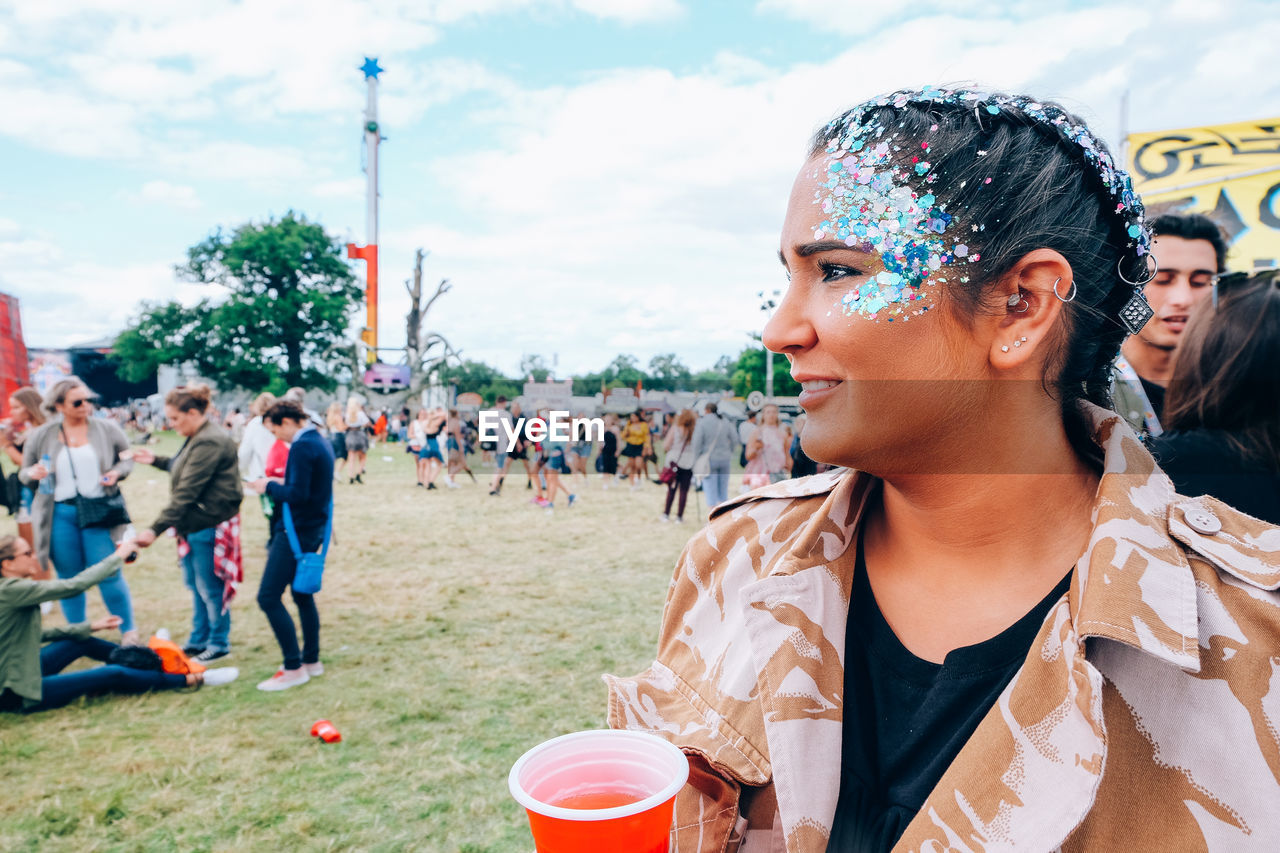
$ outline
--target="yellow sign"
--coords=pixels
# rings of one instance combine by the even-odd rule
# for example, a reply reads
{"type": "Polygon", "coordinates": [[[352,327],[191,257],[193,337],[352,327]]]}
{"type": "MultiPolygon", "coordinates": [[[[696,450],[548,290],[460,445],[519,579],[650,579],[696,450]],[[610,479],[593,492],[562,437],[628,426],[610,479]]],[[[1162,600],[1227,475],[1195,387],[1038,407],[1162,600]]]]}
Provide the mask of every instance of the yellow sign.
{"type": "Polygon", "coordinates": [[[1133,134],[1129,135],[1129,168],[1134,186],[1149,208],[1168,206],[1179,211],[1207,213],[1224,228],[1231,242],[1227,265],[1241,271],[1280,263],[1280,118],[1215,126],[1133,134]]]}

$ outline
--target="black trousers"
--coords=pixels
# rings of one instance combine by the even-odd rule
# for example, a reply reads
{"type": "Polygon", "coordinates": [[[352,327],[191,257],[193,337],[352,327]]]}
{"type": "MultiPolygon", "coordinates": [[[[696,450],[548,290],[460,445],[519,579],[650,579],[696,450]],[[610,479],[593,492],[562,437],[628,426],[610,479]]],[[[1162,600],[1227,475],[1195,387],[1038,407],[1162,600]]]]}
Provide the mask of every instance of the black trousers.
{"type": "Polygon", "coordinates": [[[682,518],[686,507],[687,497],[692,478],[692,469],[681,468],[677,467],[675,479],[668,483],[668,492],[665,500],[664,515],[669,515],[674,497],[678,493],[679,497],[677,514],[677,518],[682,518]]]}
{"type": "Polygon", "coordinates": [[[275,534],[270,543],[266,565],[257,595],[258,605],[267,617],[283,654],[284,669],[296,670],[304,663],[317,663],[319,659],[319,644],[320,622],[313,595],[300,593],[291,589],[296,569],[296,561],[286,535],[281,532],[275,534]],[[285,588],[289,587],[298,612],[303,638],[303,646],[300,653],[294,624],[282,600],[285,588]]]}

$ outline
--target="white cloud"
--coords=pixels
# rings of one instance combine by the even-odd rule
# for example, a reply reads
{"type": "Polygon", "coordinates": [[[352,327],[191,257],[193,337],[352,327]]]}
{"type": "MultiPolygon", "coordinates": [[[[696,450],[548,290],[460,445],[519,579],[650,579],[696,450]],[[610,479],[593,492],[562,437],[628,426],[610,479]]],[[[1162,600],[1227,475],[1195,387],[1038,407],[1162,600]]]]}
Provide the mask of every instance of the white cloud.
{"type": "Polygon", "coordinates": [[[684,9],[678,0],[573,0],[573,6],[582,11],[597,17],[616,20],[630,24],[668,20],[679,17],[684,14],[684,9]]]}
{"type": "Polygon", "coordinates": [[[147,181],[138,193],[133,195],[133,199],[149,204],[156,204],[186,210],[198,210],[202,205],[194,188],[190,186],[173,184],[161,180],[147,181]]]}
{"type": "Polygon", "coordinates": [[[367,182],[365,178],[346,178],[319,182],[310,189],[313,195],[323,198],[334,198],[359,199],[365,196],[367,189],[367,182]]]}

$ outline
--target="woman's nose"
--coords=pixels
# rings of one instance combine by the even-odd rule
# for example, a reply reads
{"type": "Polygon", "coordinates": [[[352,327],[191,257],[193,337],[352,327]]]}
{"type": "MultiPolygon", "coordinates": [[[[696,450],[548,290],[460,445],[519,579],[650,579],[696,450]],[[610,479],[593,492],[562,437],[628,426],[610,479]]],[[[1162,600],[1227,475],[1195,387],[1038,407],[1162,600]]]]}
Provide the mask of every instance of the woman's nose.
{"type": "Polygon", "coordinates": [[[762,339],[766,348],[774,352],[791,353],[812,347],[816,341],[816,331],[805,315],[805,303],[796,296],[795,288],[788,288],[775,312],[765,327],[762,339]]]}

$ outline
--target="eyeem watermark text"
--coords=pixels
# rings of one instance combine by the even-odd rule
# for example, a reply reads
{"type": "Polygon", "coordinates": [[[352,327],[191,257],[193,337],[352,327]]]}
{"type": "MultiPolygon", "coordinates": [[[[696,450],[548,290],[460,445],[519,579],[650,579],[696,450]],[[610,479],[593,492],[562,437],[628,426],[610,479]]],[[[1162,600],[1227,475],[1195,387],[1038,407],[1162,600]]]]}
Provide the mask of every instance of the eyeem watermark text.
{"type": "MultiPolygon", "coordinates": [[[[603,418],[570,418],[569,411],[550,411],[547,419],[536,417],[523,419],[522,425],[525,439],[530,442],[555,441],[604,441],[605,427],[603,418]]],[[[506,452],[511,453],[519,438],[519,431],[515,423],[502,417],[496,411],[481,411],[479,419],[479,436],[481,441],[499,441],[500,433],[505,435],[507,443],[506,452]]]]}

